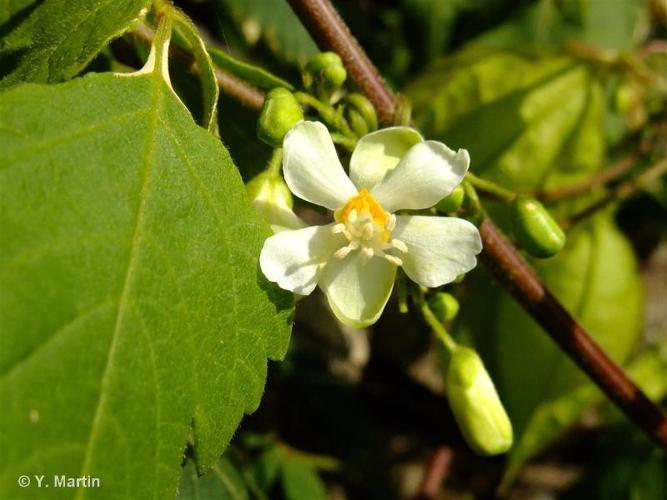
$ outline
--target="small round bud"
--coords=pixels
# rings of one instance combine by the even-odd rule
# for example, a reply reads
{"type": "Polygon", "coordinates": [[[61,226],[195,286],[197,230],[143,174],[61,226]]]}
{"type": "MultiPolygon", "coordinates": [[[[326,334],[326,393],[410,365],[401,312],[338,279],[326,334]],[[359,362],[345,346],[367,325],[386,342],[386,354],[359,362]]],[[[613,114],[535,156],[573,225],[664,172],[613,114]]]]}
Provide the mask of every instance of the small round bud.
{"type": "Polygon", "coordinates": [[[517,240],[526,251],[535,257],[546,258],[553,256],[562,249],[566,241],[565,234],[543,205],[535,199],[520,195],[515,198],[511,206],[513,231],[517,240]]]}
{"type": "Polygon", "coordinates": [[[439,292],[429,299],[428,305],[440,322],[445,323],[455,318],[459,311],[460,306],[456,298],[452,294],[441,292],[439,292]]]}
{"type": "Polygon", "coordinates": [[[304,87],[309,90],[315,90],[320,95],[329,96],[337,89],[342,86],[347,77],[347,73],[340,57],[335,52],[324,52],[314,55],[307,64],[303,71],[302,76],[304,87]]]}
{"type": "Polygon", "coordinates": [[[302,108],[292,93],[286,89],[282,88],[275,88],[268,92],[257,125],[257,136],[264,142],[273,147],[280,147],[286,133],[298,122],[304,119],[302,108]]]}
{"type": "Polygon", "coordinates": [[[449,213],[456,212],[461,206],[464,200],[465,192],[462,186],[458,185],[450,194],[439,202],[436,206],[436,210],[442,213],[449,213]]]}
{"type": "Polygon", "coordinates": [[[466,441],[476,453],[487,455],[494,455],[506,452],[511,447],[513,440],[513,433],[511,423],[497,393],[494,385],[479,356],[474,350],[458,345],[453,351],[445,375],[445,382],[448,400],[457,423],[466,441]]]}
{"type": "Polygon", "coordinates": [[[345,115],[353,131],[360,137],[368,133],[376,130],[378,126],[378,122],[376,110],[370,101],[364,95],[357,93],[351,93],[345,96],[345,115]]]}

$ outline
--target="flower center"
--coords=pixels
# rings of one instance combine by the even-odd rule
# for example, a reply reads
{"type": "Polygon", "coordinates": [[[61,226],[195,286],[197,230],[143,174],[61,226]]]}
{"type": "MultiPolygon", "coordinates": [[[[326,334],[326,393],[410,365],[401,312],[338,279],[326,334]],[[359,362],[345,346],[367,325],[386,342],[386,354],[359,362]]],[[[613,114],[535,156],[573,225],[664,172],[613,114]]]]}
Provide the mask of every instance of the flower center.
{"type": "Polygon", "coordinates": [[[348,244],[337,250],[334,255],[338,258],[345,258],[351,251],[360,249],[366,257],[370,258],[376,256],[384,258],[396,265],[401,265],[402,261],[399,257],[385,253],[388,250],[393,249],[403,253],[407,252],[407,247],[404,242],[390,237],[396,223],[395,215],[387,213],[379,202],[371,195],[367,189],[363,188],[357,195],[349,199],[345,206],[335,212],[334,216],[337,223],[333,228],[333,233],[341,233],[348,239],[348,244]]]}

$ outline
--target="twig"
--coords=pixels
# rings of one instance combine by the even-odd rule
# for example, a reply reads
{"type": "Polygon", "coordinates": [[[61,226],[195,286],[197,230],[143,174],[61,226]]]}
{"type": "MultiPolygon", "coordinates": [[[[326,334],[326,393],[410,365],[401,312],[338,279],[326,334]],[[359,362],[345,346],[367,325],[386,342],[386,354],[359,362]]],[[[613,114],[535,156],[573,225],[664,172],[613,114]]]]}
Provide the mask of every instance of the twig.
{"type": "Polygon", "coordinates": [[[580,211],[572,215],[560,223],[562,229],[567,229],[594,213],[603,208],[613,201],[619,201],[627,197],[649,181],[658,177],[667,172],[667,158],[664,158],[650,167],[640,174],[627,180],[616,187],[603,197],[580,211]]]}
{"type": "Polygon", "coordinates": [[[436,499],[441,488],[449,473],[454,456],[453,448],[444,445],[437,448],[433,453],[425,469],[425,473],[417,496],[417,500],[431,500],[436,499]]]}
{"type": "MultiPolygon", "coordinates": [[[[264,102],[264,94],[259,90],[253,87],[232,75],[216,67],[215,70],[215,77],[221,91],[233,98],[245,106],[253,110],[260,111],[264,102]]],[[[171,43],[170,50],[170,54],[182,61],[188,66],[195,66],[195,61],[191,54],[177,46],[171,43]]],[[[140,24],[134,29],[134,34],[146,43],[151,44],[154,37],[154,31],[149,27],[144,24],[140,24]]]]}
{"type": "MultiPolygon", "coordinates": [[[[522,258],[491,220],[486,218],[479,227],[485,250],[481,256],[500,282],[557,343],[624,412],[627,416],[660,446],[667,449],[667,418],[661,409],[647,398],[644,394],[600,348],[584,329],[540,282],[534,271],[522,258]]],[[[373,65],[354,39],[328,0],[288,0],[321,49],[339,51],[351,76],[363,93],[377,106],[379,113],[385,121],[394,114],[396,101],[373,65]]]]}
{"type": "Polygon", "coordinates": [[[537,197],[542,201],[549,202],[579,195],[587,192],[594,188],[608,183],[620,177],[637,164],[641,156],[637,153],[631,153],[618,160],[615,164],[596,175],[578,184],[551,191],[538,193],[537,197]]]}
{"type": "Polygon", "coordinates": [[[516,197],[517,194],[495,183],[476,176],[469,171],[466,175],[465,179],[470,182],[476,190],[498,201],[506,203],[511,203],[516,197]]]}
{"type": "Polygon", "coordinates": [[[549,333],[552,338],[626,414],[636,424],[663,448],[667,448],[667,419],[663,411],[646,397],[643,393],[609,357],[541,282],[535,272],[515,250],[511,244],[496,226],[487,218],[481,224],[480,231],[484,244],[482,258],[495,276],[534,319],[549,333]]]}
{"type": "Polygon", "coordinates": [[[348,70],[350,77],[364,92],[368,98],[374,105],[381,121],[385,123],[391,123],[394,117],[395,105],[394,96],[364,51],[332,5],[328,0],[288,0],[292,8],[299,17],[320,48],[338,53],[348,70]]]}

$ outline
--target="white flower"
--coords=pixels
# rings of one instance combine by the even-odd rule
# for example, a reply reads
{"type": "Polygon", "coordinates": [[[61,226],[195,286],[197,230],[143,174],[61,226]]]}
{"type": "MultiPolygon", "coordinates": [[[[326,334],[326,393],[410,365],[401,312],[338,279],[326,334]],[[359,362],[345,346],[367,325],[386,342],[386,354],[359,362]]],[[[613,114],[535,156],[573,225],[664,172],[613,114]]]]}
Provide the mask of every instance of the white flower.
{"type": "Polygon", "coordinates": [[[266,277],[284,289],[306,296],[319,284],[339,320],[353,327],[364,327],[378,320],[393,289],[397,265],[413,280],[424,287],[439,287],[476,266],[476,257],[482,247],[477,227],[462,219],[449,217],[394,215],[398,209],[423,209],[431,207],[451,192],[461,181],[469,165],[469,154],[464,150],[452,151],[440,142],[426,141],[412,128],[396,127],[376,131],[361,138],[350,159],[350,177],[346,176],[326,127],[322,123],[305,121],[296,125],[285,137],[283,167],[285,179],[292,193],[305,200],[334,211],[335,223],[284,231],[267,238],[261,253],[260,266],[266,277]]]}

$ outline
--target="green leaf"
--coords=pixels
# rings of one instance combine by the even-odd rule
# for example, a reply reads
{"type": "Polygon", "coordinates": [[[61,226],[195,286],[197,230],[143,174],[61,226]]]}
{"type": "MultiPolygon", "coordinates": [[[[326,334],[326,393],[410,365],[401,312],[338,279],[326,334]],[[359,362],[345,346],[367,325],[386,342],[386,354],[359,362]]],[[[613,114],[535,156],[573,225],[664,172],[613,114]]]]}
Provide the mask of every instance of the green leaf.
{"type": "Polygon", "coordinates": [[[305,461],[297,458],[293,458],[284,462],[282,466],[282,479],[284,495],[287,500],[326,500],[327,496],[325,487],[318,475],[316,469],[305,461]]]}
{"type": "Polygon", "coordinates": [[[270,491],[274,484],[279,474],[281,462],[284,460],[284,452],[277,446],[273,445],[267,447],[258,457],[256,461],[252,465],[251,470],[260,488],[264,491],[270,491]]]}
{"type": "Polygon", "coordinates": [[[283,87],[289,90],[293,90],[294,86],[281,78],[258,66],[253,65],[237,59],[222,50],[214,48],[208,48],[209,52],[214,62],[218,67],[247,82],[254,86],[264,90],[270,90],[277,87],[283,87]]]}
{"type": "Polygon", "coordinates": [[[187,16],[176,9],[173,10],[174,20],[174,33],[181,38],[183,43],[187,44],[188,51],[192,53],[195,59],[199,73],[201,84],[203,102],[202,125],[210,131],[217,134],[218,127],[217,116],[217,107],[219,94],[219,90],[211,57],[195,26],[187,16]]]}
{"type": "Polygon", "coordinates": [[[580,482],[569,491],[564,492],[561,498],[571,500],[598,498],[608,500],[663,500],[667,489],[667,454],[653,443],[634,426],[624,425],[602,437],[591,451],[592,463],[587,463],[587,472],[581,478],[580,482]]]}
{"type": "MultiPolygon", "coordinates": [[[[584,375],[523,310],[507,295],[503,294],[494,315],[496,320],[494,333],[495,353],[492,365],[496,372],[494,377],[515,429],[515,447],[510,451],[507,483],[521,465],[538,452],[578,418],[583,410],[595,402],[595,390],[590,388],[584,375]]],[[[555,295],[588,330],[610,356],[619,363],[623,363],[634,346],[640,332],[643,299],[642,290],[632,250],[628,242],[615,226],[609,214],[604,213],[572,232],[565,248],[558,256],[536,264],[542,278],[555,295]]]]}
{"type": "Polygon", "coordinates": [[[3,459],[0,465],[0,497],[35,498],[35,489],[17,487],[18,474],[37,474],[100,477],[101,489],[51,490],[55,497],[172,498],[176,490],[183,451],[190,433],[200,470],[215,462],[244,414],[257,408],[264,386],[267,358],[281,359],[287,347],[293,299],[268,284],[258,269],[258,254],[268,230],[249,205],[241,179],[223,145],[209,133],[198,127],[165,80],[159,53],[154,68],[130,75],[94,74],[57,86],[22,85],[0,94],[0,279],[4,286],[0,301],[0,440],[3,444],[3,459]]]}
{"type": "Polygon", "coordinates": [[[140,17],[151,2],[147,0],[44,0],[33,12],[9,33],[0,43],[0,77],[5,76],[0,81],[0,90],[21,82],[57,82],[71,78],[84,68],[104,46],[130,28],[133,21],[140,17]]]}
{"type": "Polygon", "coordinates": [[[414,36],[422,43],[418,44],[423,51],[425,60],[431,60],[441,54],[451,36],[453,26],[457,16],[465,6],[466,2],[457,0],[444,2],[439,0],[401,0],[400,4],[405,14],[419,29],[415,31],[414,36]]]}
{"type": "Polygon", "coordinates": [[[559,49],[573,39],[605,49],[618,50],[631,50],[639,40],[636,34],[642,32],[636,28],[642,21],[647,2],[643,0],[618,0],[610,1],[588,0],[566,0],[558,2],[543,0],[531,4],[522,9],[507,22],[479,37],[473,43],[500,48],[513,49],[517,47],[543,49],[559,49]]]}
{"type": "Polygon", "coordinates": [[[181,500],[246,500],[250,498],[248,489],[240,473],[228,458],[222,457],[219,462],[214,465],[209,473],[199,477],[194,462],[188,460],[182,471],[179,490],[176,499],[181,500]]]}
{"type": "MultiPolygon", "coordinates": [[[[513,479],[523,464],[541,451],[560,436],[564,430],[579,418],[585,409],[607,400],[605,396],[595,385],[587,384],[576,388],[560,397],[539,405],[532,415],[522,438],[512,451],[509,466],[504,478],[505,484],[509,484],[513,479]]],[[[659,400],[667,393],[667,356],[662,355],[658,350],[647,352],[628,365],[626,370],[631,379],[652,399],[659,400]]],[[[618,419],[620,415],[615,406],[609,405],[613,410],[612,419],[606,417],[605,421],[618,419]]]]}
{"type": "Polygon", "coordinates": [[[227,10],[243,34],[247,43],[254,45],[260,40],[264,41],[273,54],[287,62],[305,64],[307,59],[318,52],[317,47],[286,1],[246,0],[217,0],[219,4],[227,10]]]}
{"type": "Polygon", "coordinates": [[[602,122],[604,109],[601,86],[592,77],[586,67],[564,57],[549,57],[535,58],[506,52],[476,51],[464,52],[451,59],[442,60],[421,75],[404,90],[412,100],[414,120],[427,136],[443,141],[451,147],[464,147],[470,151],[473,172],[517,190],[522,191],[573,184],[587,177],[603,163],[605,148],[602,122]]]}
{"type": "Polygon", "coordinates": [[[34,4],[37,0],[0,0],[0,34],[4,33],[4,24],[12,19],[13,16],[29,11],[30,6],[34,4]]]}

